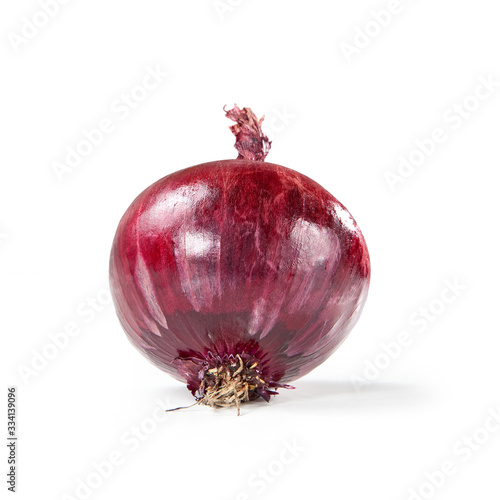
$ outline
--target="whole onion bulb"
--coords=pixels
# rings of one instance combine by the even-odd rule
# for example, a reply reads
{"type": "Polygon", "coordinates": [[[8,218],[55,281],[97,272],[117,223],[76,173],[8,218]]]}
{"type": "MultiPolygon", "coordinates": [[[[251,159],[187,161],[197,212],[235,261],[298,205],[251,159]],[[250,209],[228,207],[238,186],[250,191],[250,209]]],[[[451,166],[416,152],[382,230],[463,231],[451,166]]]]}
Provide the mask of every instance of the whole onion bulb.
{"type": "Polygon", "coordinates": [[[238,159],[209,162],[172,173],[150,186],[135,199],[120,221],[112,247],[110,265],[111,290],[119,319],[132,344],[154,364],[180,381],[185,381],[198,402],[212,406],[232,406],[261,397],[268,401],[274,390],[306,374],[327,359],[346,337],[358,319],[366,299],[370,274],[369,256],[361,231],[346,208],[320,185],[304,175],[279,165],[263,162],[271,145],[261,129],[261,124],[250,109],[236,107],[225,114],[237,123],[230,128],[236,137],[238,159]]]}

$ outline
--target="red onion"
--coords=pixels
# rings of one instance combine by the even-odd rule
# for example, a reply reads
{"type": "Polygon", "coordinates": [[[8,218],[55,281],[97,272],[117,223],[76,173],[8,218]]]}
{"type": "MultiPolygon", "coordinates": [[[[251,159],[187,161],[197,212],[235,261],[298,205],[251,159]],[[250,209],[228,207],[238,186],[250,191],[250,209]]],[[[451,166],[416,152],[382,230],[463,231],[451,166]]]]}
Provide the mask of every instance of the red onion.
{"type": "Polygon", "coordinates": [[[137,349],[158,367],[179,380],[185,381],[198,402],[212,406],[230,406],[261,397],[268,401],[277,388],[308,373],[328,358],[346,337],[358,319],[366,298],[370,274],[369,256],[363,236],[351,215],[339,201],[313,180],[293,170],[263,161],[271,147],[268,139],[262,132],[260,123],[250,109],[235,107],[225,115],[237,123],[230,128],[236,137],[237,159],[209,162],[175,172],[157,181],[138,196],[120,221],[112,247],[110,266],[111,288],[117,313],[124,330],[137,349]]]}

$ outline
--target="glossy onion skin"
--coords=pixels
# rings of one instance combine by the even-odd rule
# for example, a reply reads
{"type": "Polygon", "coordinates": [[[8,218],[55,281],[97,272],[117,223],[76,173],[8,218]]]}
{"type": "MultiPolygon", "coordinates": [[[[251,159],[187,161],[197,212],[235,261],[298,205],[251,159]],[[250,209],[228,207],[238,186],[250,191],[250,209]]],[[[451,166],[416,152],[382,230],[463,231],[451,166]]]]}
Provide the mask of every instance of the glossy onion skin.
{"type": "Polygon", "coordinates": [[[199,385],[200,371],[216,357],[243,354],[257,359],[262,367],[262,374],[269,386],[286,383],[305,375],[328,358],[346,337],[358,319],[366,299],[370,275],[369,256],[364,239],[357,225],[345,207],[316,182],[293,170],[267,162],[243,160],[224,160],[199,165],[175,172],[154,183],[137,197],[120,221],[113,244],[110,263],[111,290],[120,321],[131,342],[155,365],[179,380],[186,381],[193,393],[199,385]]]}

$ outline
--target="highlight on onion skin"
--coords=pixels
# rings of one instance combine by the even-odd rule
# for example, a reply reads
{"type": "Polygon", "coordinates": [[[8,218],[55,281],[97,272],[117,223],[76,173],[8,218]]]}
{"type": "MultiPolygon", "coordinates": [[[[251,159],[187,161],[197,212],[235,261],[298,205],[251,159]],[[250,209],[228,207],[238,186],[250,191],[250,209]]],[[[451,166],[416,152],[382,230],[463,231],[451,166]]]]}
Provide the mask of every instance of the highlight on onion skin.
{"type": "Polygon", "coordinates": [[[121,219],[113,243],[110,262],[111,289],[119,320],[132,344],[155,365],[186,384],[199,403],[215,406],[237,406],[246,401],[262,398],[268,401],[276,389],[303,376],[325,361],[344,340],[358,319],[366,299],[370,276],[370,263],[365,241],[355,221],[345,207],[318,183],[291,169],[263,161],[271,145],[260,129],[261,123],[248,108],[235,107],[225,114],[238,123],[231,128],[237,139],[238,159],[209,162],[175,172],[157,181],[138,196],[121,219]]]}

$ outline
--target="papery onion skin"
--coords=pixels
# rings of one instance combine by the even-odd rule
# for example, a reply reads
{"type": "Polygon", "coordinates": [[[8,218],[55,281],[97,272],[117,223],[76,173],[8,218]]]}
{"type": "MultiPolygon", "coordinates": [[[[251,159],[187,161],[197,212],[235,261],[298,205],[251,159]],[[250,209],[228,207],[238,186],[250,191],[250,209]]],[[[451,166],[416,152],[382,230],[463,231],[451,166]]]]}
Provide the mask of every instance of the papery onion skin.
{"type": "Polygon", "coordinates": [[[209,369],[224,363],[236,363],[239,354],[248,367],[258,361],[258,374],[263,383],[249,399],[272,394],[269,390],[303,376],[327,359],[346,337],[358,319],[366,299],[370,276],[369,254],[361,231],[345,207],[320,185],[299,172],[271,163],[238,159],[205,163],[170,174],[149,187],[138,196],[120,221],[112,247],[110,266],[111,289],[119,319],[129,338],[139,351],[158,367],[179,380],[186,381],[190,390],[199,397],[204,393],[200,384],[209,369]]]}

